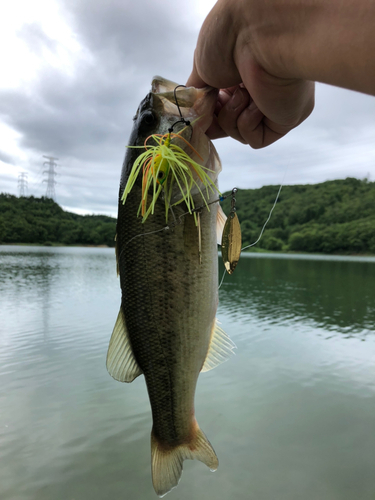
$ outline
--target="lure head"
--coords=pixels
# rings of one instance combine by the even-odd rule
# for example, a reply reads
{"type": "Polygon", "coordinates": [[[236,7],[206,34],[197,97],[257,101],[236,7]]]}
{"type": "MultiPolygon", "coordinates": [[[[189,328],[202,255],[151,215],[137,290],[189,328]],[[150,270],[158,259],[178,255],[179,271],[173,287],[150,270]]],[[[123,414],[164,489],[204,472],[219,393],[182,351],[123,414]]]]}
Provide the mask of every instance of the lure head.
{"type": "Polygon", "coordinates": [[[157,184],[162,185],[164,184],[167,179],[170,169],[170,165],[168,160],[160,155],[156,158],[154,159],[151,170],[152,175],[154,175],[156,180],[157,184]]]}
{"type": "Polygon", "coordinates": [[[134,118],[134,123],[123,168],[120,190],[120,195],[125,203],[128,194],[134,185],[142,186],[142,217],[147,211],[147,193],[153,192],[153,204],[163,188],[165,201],[169,206],[181,201],[187,202],[188,208],[194,197],[200,194],[209,185],[214,187],[219,172],[210,169],[213,146],[205,133],[212,122],[218,91],[210,87],[202,89],[180,87],[175,83],[156,76],[152,82],[151,92],[141,102],[134,118]],[[178,181],[177,165],[174,161],[174,153],[178,154],[178,160],[188,166],[186,172],[181,165],[182,179],[187,173],[188,179],[183,187],[178,181]],[[191,122],[188,127],[184,121],[191,122]],[[202,173],[200,167],[207,170],[202,173]]]}

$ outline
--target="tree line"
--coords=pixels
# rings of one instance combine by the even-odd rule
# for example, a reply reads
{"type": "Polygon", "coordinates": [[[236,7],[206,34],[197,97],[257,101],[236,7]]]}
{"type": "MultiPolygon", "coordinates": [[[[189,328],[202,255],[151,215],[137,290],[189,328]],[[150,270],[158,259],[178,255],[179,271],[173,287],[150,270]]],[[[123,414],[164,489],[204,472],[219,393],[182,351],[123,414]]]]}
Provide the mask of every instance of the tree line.
{"type": "Polygon", "coordinates": [[[80,215],[65,211],[56,203],[52,199],[44,197],[38,198],[32,196],[28,197],[17,197],[10,194],[0,193],[0,244],[14,243],[49,244],[80,245],[103,245],[114,246],[114,239],[116,231],[116,219],[102,215],[80,215]]]}
{"type": "MultiPolygon", "coordinates": [[[[350,178],[311,185],[303,185],[283,186],[271,218],[257,247],[268,250],[281,251],[358,254],[375,254],[375,182],[350,178]]],[[[265,186],[259,189],[239,190],[236,195],[237,214],[241,223],[243,246],[248,245],[256,241],[275,201],[279,186],[265,186]]],[[[222,203],[225,214],[230,212],[230,197],[222,203]]]]}
{"type": "MultiPolygon", "coordinates": [[[[306,252],[335,253],[375,254],[375,182],[350,178],[342,180],[328,181],[320,184],[283,186],[281,192],[269,222],[257,247],[265,250],[306,252]]],[[[12,243],[102,245],[114,246],[114,238],[116,230],[116,219],[102,215],[89,215],[83,216],[65,211],[50,198],[20,197],[3,193],[0,196],[0,243],[12,243]]],[[[265,186],[259,189],[238,190],[236,197],[236,206],[241,225],[243,246],[251,244],[257,239],[274,203],[279,186],[265,186]]],[[[229,196],[222,204],[225,213],[229,214],[231,201],[229,196]]]]}

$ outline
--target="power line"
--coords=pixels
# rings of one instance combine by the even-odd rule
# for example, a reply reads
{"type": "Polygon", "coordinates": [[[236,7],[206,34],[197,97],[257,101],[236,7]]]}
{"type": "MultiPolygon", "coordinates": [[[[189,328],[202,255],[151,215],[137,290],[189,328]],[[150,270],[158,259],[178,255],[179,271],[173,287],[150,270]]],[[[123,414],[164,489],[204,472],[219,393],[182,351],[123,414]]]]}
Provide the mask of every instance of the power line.
{"type": "Polygon", "coordinates": [[[44,170],[42,174],[48,174],[48,175],[47,179],[45,179],[42,181],[47,183],[46,197],[55,200],[55,183],[56,185],[55,177],[57,174],[55,170],[55,169],[58,165],[54,161],[59,159],[57,158],[51,157],[43,155],[44,158],[47,158],[48,161],[44,162],[43,165],[47,165],[48,166],[48,170],[44,170]]]}
{"type": "Polygon", "coordinates": [[[19,197],[23,197],[26,196],[28,185],[28,179],[27,181],[28,174],[25,172],[20,172],[18,176],[18,183],[19,193],[19,197]]]}

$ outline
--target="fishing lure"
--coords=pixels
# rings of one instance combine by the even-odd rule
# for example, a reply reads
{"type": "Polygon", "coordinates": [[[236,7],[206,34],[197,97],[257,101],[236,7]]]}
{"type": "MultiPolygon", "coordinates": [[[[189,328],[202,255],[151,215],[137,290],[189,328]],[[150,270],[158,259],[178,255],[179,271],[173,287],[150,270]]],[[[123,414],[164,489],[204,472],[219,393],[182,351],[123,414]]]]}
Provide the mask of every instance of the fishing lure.
{"type": "Polygon", "coordinates": [[[232,190],[231,210],[228,216],[223,230],[221,246],[222,257],[226,271],[231,275],[234,271],[240,257],[242,244],[241,229],[238,217],[236,211],[236,200],[235,195],[237,191],[237,187],[232,190]]]}
{"type": "Polygon", "coordinates": [[[171,128],[167,134],[153,134],[146,138],[143,146],[129,146],[127,147],[146,149],[143,153],[138,156],[133,165],[121,201],[125,203],[128,195],[132,188],[138,176],[142,171],[142,194],[137,216],[141,214],[143,223],[149,215],[154,213],[155,204],[163,190],[164,194],[166,221],[168,221],[168,214],[171,207],[179,204],[184,201],[190,214],[194,214],[196,226],[198,222],[195,211],[195,205],[191,190],[195,186],[201,195],[204,204],[208,209],[209,188],[212,192],[217,191],[217,187],[208,174],[210,170],[195,161],[177,144],[171,140],[181,140],[203,161],[200,155],[186,139],[181,135],[185,128],[175,134],[171,128]],[[173,203],[171,202],[174,186],[177,185],[181,195],[180,199],[173,203]],[[198,179],[202,184],[206,197],[198,183],[198,179]],[[150,203],[148,195],[151,190],[152,198],[150,203]]]}

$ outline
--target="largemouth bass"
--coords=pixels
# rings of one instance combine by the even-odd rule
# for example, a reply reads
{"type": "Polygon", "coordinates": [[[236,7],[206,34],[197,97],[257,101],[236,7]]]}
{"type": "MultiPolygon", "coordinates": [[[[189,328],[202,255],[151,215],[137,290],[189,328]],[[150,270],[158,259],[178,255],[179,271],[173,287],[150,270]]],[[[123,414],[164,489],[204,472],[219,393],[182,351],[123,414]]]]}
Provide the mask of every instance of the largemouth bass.
{"type": "MultiPolygon", "coordinates": [[[[123,382],[131,382],[142,373],[145,378],[152,410],[151,457],[153,485],[157,494],[163,496],[179,483],[184,459],[198,459],[214,471],[218,466],[218,459],[210,443],[199,427],[194,415],[194,397],[199,372],[209,370],[227,359],[236,347],[215,321],[218,302],[218,269],[217,236],[221,233],[225,220],[218,203],[217,179],[221,166],[217,152],[205,133],[211,123],[217,96],[216,89],[176,88],[177,84],[155,76],[151,91],[141,103],[134,118],[134,124],[122,170],[119,197],[116,245],[117,264],[122,293],[121,307],[110,341],[107,358],[107,368],[112,377],[123,382]],[[169,183],[168,206],[166,192],[155,198],[155,190],[151,186],[145,194],[143,175],[146,167],[140,170],[123,203],[125,187],[134,173],[133,167],[139,155],[145,152],[144,143],[151,134],[166,135],[171,128],[183,138],[175,137],[171,140],[192,158],[203,166],[210,179],[208,187],[202,184],[200,176],[193,171],[194,182],[189,184],[191,203],[181,195],[181,182],[169,183]],[[138,215],[143,197],[146,206],[151,206],[154,199],[153,212],[145,218],[138,215]],[[200,207],[199,215],[193,210],[200,207]]],[[[154,168],[150,162],[148,168],[154,168]]]]}

